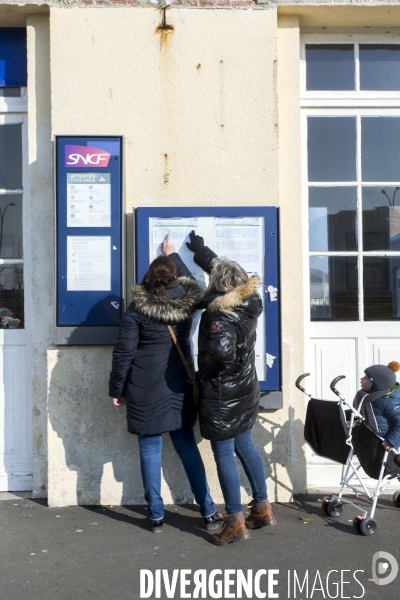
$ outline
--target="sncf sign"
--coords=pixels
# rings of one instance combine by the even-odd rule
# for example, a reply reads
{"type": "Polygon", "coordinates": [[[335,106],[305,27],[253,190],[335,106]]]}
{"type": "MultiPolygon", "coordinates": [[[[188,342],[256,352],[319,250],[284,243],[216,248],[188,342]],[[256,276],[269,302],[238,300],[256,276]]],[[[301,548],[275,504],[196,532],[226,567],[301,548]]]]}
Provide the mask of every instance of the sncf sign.
{"type": "Polygon", "coordinates": [[[90,166],[95,167],[107,167],[111,156],[111,154],[107,151],[92,147],[76,145],[65,145],[65,167],[86,167],[90,166]]]}

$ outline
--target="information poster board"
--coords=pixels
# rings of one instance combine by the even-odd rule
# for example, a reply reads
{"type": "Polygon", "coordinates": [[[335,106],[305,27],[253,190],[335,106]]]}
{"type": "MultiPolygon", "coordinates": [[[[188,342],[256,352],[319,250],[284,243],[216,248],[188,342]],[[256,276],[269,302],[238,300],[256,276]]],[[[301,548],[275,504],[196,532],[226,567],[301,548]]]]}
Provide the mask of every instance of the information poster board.
{"type": "MultiPolygon", "coordinates": [[[[260,279],[259,295],[264,296],[262,292],[265,286],[264,253],[264,217],[220,217],[178,217],[174,218],[162,217],[154,217],[149,219],[150,255],[150,262],[161,253],[160,244],[168,233],[171,237],[181,257],[198,282],[207,288],[208,276],[193,261],[194,254],[186,246],[191,231],[203,236],[206,244],[219,256],[224,256],[239,263],[250,276],[255,275],[260,279]]],[[[259,380],[266,380],[265,343],[265,310],[258,321],[256,349],[256,366],[259,380]]],[[[197,364],[197,346],[199,314],[194,324],[195,328],[192,333],[194,359],[197,364]]]]}
{"type": "MultiPolygon", "coordinates": [[[[138,208],[136,212],[136,243],[138,282],[148,269],[149,263],[161,253],[160,246],[166,235],[170,235],[177,251],[198,282],[205,288],[208,282],[208,277],[193,260],[194,255],[186,246],[191,230],[203,237],[206,244],[219,256],[224,256],[239,263],[249,275],[256,275],[260,280],[259,292],[263,301],[264,311],[258,322],[256,348],[256,368],[262,392],[280,391],[279,330],[278,289],[278,262],[277,246],[278,242],[277,219],[276,207],[244,207],[212,208],[202,207],[200,208],[138,208]]],[[[198,326],[201,314],[197,312],[192,331],[193,355],[197,362],[197,348],[198,326]]]]}
{"type": "Polygon", "coordinates": [[[115,342],[124,307],[124,271],[124,241],[122,223],[123,210],[122,201],[122,138],[102,136],[56,136],[56,167],[57,295],[56,344],[111,344],[115,342]]]}

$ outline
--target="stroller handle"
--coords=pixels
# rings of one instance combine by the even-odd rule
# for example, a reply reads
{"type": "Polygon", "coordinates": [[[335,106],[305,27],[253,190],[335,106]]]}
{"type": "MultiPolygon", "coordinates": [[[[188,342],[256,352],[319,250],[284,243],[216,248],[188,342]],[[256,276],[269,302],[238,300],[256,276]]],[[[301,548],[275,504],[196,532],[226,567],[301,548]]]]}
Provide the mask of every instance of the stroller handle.
{"type": "Polygon", "coordinates": [[[307,395],[309,395],[306,391],[300,384],[302,380],[306,377],[310,375],[310,373],[303,373],[303,374],[299,376],[296,380],[295,384],[298,389],[307,395]]]}
{"type": "Polygon", "coordinates": [[[336,388],[336,386],[338,382],[347,377],[344,375],[340,375],[342,376],[339,376],[334,379],[333,380],[330,385],[330,388],[334,394],[340,397],[340,393],[336,388]]]}

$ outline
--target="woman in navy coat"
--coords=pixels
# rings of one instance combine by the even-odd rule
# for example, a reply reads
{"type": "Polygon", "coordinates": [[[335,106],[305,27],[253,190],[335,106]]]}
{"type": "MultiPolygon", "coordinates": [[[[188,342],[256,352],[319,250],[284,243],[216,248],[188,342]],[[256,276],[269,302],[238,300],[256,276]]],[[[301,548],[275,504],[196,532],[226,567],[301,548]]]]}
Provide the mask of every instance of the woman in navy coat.
{"type": "Polygon", "coordinates": [[[190,343],[190,331],[196,307],[204,293],[180,258],[168,237],[162,244],[163,255],[152,262],[141,284],[133,286],[132,301],[121,322],[117,341],[114,350],[109,392],[115,406],[126,406],[127,412],[128,432],[138,435],[141,470],[146,500],[149,506],[150,526],[153,533],[162,531],[164,507],[161,495],[161,466],[162,434],[168,432],[186,472],[194,495],[208,530],[217,528],[220,517],[216,511],[210,494],[203,463],[194,437],[193,428],[196,418],[192,387],[186,370],[166,325],[172,325],[179,344],[186,358],[193,367],[190,343]]]}

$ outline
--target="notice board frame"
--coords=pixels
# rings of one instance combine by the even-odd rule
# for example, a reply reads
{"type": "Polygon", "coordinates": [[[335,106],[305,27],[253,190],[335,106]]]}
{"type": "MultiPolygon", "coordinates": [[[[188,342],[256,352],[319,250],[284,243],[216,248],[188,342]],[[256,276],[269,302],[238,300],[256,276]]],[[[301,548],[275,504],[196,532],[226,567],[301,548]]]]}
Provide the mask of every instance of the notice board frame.
{"type": "Polygon", "coordinates": [[[55,201],[55,232],[56,250],[55,271],[56,293],[55,320],[55,344],[60,345],[113,345],[117,339],[119,324],[125,309],[125,236],[124,217],[125,213],[124,200],[124,135],[54,135],[55,201]],[[69,227],[67,221],[67,173],[111,173],[111,214],[110,225],[105,227],[69,227]],[[73,237],[86,236],[105,236],[110,238],[110,269],[111,289],[106,291],[67,291],[67,240],[69,236],[73,237]],[[98,148],[110,154],[107,165],[97,167],[94,163],[75,167],[65,164],[65,149],[66,145],[98,148]],[[110,310],[111,301],[113,305],[110,310]]]}
{"type": "Polygon", "coordinates": [[[231,206],[229,207],[174,207],[136,208],[135,223],[135,243],[137,282],[141,281],[149,266],[150,256],[149,219],[156,217],[162,218],[185,217],[264,217],[264,244],[265,254],[264,267],[265,271],[264,276],[265,285],[264,294],[264,302],[266,321],[265,353],[274,357],[274,362],[271,367],[266,366],[267,380],[260,382],[261,397],[260,406],[266,409],[277,409],[282,408],[281,375],[281,350],[279,295],[279,253],[278,211],[275,206],[258,207],[239,207],[231,206]],[[271,285],[277,294],[272,294],[267,290],[271,285]]]}

